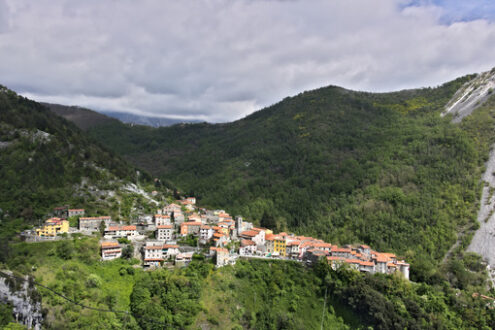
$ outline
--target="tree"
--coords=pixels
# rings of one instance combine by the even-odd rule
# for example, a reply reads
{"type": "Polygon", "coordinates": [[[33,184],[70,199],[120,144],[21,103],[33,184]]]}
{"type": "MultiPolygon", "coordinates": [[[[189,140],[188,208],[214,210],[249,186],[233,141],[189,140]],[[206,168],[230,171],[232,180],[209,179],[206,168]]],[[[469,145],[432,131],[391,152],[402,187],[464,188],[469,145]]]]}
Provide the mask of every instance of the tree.
{"type": "Polygon", "coordinates": [[[123,249],[122,254],[122,258],[127,259],[131,259],[133,256],[134,252],[134,248],[132,244],[129,244],[123,249]]]}
{"type": "Polygon", "coordinates": [[[261,219],[260,224],[263,227],[270,229],[276,229],[277,225],[277,223],[274,217],[270,214],[265,211],[261,219]]]}
{"type": "Polygon", "coordinates": [[[99,231],[102,237],[103,236],[104,236],[105,231],[106,227],[105,222],[103,221],[101,221],[99,225],[99,231]]]}
{"type": "Polygon", "coordinates": [[[61,258],[65,260],[67,260],[71,259],[74,251],[74,248],[72,242],[68,241],[61,241],[58,245],[56,249],[57,255],[61,258]]]}

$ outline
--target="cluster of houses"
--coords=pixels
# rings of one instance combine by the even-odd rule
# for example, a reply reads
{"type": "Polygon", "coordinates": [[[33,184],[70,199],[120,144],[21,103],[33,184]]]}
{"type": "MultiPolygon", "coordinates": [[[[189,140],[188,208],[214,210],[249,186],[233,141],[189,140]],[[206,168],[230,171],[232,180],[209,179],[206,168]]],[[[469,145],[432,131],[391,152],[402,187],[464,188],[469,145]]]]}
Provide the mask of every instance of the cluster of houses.
{"type": "MultiPolygon", "coordinates": [[[[169,262],[186,265],[192,260],[193,254],[199,251],[207,251],[207,255],[215,259],[217,267],[235,263],[238,258],[270,258],[299,261],[309,265],[325,258],[334,270],[345,264],[361,272],[378,273],[391,273],[400,272],[407,280],[409,276],[409,264],[397,258],[394,254],[377,252],[366,245],[353,246],[349,245],[339,247],[316,238],[282,232],[277,234],[270,229],[256,227],[250,222],[244,221],[242,217],[233,218],[223,210],[210,210],[196,207],[196,201],[193,196],[170,204],[158,210],[154,216],[144,216],[131,226],[113,222],[110,216],[84,217],[84,210],[65,210],[67,217],[76,212],[79,217],[79,230],[89,232],[100,231],[104,225],[104,239],[101,244],[102,260],[109,260],[120,257],[123,249],[116,239],[122,238],[142,242],[143,267],[157,267],[169,262]],[[194,247],[179,245],[178,240],[193,236],[198,244],[194,247]]],[[[60,218],[48,219],[41,232],[48,236],[68,229],[68,222],[60,218]],[[64,229],[52,229],[57,227],[62,225],[64,229]]]]}

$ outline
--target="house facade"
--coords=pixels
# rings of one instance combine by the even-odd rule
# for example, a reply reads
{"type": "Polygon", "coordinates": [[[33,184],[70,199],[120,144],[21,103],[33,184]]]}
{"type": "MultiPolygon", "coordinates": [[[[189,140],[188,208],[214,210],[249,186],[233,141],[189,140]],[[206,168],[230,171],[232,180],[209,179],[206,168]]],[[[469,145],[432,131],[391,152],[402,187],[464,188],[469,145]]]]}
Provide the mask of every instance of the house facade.
{"type": "Polygon", "coordinates": [[[112,220],[110,216],[102,216],[98,217],[83,217],[79,218],[79,229],[85,231],[89,231],[91,232],[98,231],[101,223],[103,222],[105,225],[105,227],[108,227],[111,223],[112,220]]]}
{"type": "Polygon", "coordinates": [[[69,222],[66,220],[54,217],[47,220],[46,220],[44,225],[40,228],[36,229],[36,232],[37,236],[44,237],[53,237],[57,235],[58,234],[64,233],[68,233],[69,229],[69,222]]]}
{"type": "Polygon", "coordinates": [[[173,239],[174,237],[174,230],[173,225],[169,225],[161,225],[157,226],[156,237],[158,240],[163,241],[169,241],[173,239]]]}
{"type": "Polygon", "coordinates": [[[101,252],[102,260],[106,261],[107,260],[111,260],[122,257],[122,249],[118,243],[119,242],[102,242],[101,245],[101,252]]]}
{"type": "Polygon", "coordinates": [[[85,210],[83,209],[68,209],[68,217],[79,216],[84,216],[85,214],[85,210]]]}

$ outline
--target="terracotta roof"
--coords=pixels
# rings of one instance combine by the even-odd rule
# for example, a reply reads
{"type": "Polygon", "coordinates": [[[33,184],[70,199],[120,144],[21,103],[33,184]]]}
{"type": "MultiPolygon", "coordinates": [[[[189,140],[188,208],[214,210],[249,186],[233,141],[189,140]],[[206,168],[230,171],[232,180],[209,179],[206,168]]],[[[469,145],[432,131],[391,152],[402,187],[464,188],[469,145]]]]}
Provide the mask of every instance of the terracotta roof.
{"type": "Polygon", "coordinates": [[[257,244],[251,240],[248,240],[245,239],[241,240],[241,246],[252,246],[257,244]]]}
{"type": "Polygon", "coordinates": [[[395,258],[395,255],[390,253],[383,253],[373,252],[374,256],[373,255],[373,259],[376,259],[377,262],[383,263],[391,261],[392,258],[395,258]]]}
{"type": "Polygon", "coordinates": [[[301,242],[297,240],[295,241],[291,241],[287,243],[287,246],[298,246],[302,243],[301,242]]]}
{"type": "Polygon", "coordinates": [[[340,248],[337,246],[332,246],[331,248],[331,252],[337,252],[346,253],[350,253],[353,251],[349,248],[340,248]]]}
{"type": "Polygon", "coordinates": [[[163,249],[174,248],[179,248],[179,246],[174,244],[164,244],[163,247],[163,249]]]}
{"type": "Polygon", "coordinates": [[[202,224],[201,229],[212,229],[212,227],[207,225],[203,225],[202,224]]]}
{"type": "Polygon", "coordinates": [[[105,231],[111,231],[126,230],[124,231],[136,230],[136,226],[134,225],[125,225],[123,226],[111,226],[105,231]]]}
{"type": "Polygon", "coordinates": [[[241,236],[245,236],[254,237],[258,235],[260,233],[254,230],[249,230],[247,231],[243,231],[241,234],[241,236]]]}
{"type": "Polygon", "coordinates": [[[346,259],[342,257],[330,256],[329,256],[328,255],[327,260],[334,261],[341,260],[341,261],[346,259]]]}
{"type": "Polygon", "coordinates": [[[192,221],[194,222],[184,222],[180,225],[183,226],[181,225],[188,226],[200,226],[203,224],[200,222],[196,222],[192,221]]]}
{"type": "Polygon", "coordinates": [[[168,205],[164,208],[170,208],[172,207],[177,208],[181,208],[180,205],[173,203],[172,203],[168,205]]]}
{"type": "Polygon", "coordinates": [[[116,242],[102,242],[101,245],[102,248],[111,248],[120,247],[120,245],[116,242]]]}
{"type": "Polygon", "coordinates": [[[216,237],[220,238],[221,237],[226,236],[224,234],[218,233],[214,233],[213,236],[216,237]]]}
{"type": "Polygon", "coordinates": [[[372,262],[370,261],[362,261],[361,259],[360,264],[360,265],[365,266],[373,266],[376,265],[372,262]]]}
{"type": "Polygon", "coordinates": [[[328,243],[315,243],[314,245],[315,247],[324,248],[331,248],[332,246],[332,244],[328,243]]]}
{"type": "Polygon", "coordinates": [[[387,263],[388,261],[388,259],[380,256],[375,258],[373,259],[375,259],[377,263],[387,263]]]}
{"type": "Polygon", "coordinates": [[[169,215],[165,215],[157,214],[156,213],[155,218],[170,218],[170,216],[169,215]]]}
{"type": "Polygon", "coordinates": [[[151,246],[145,246],[145,249],[148,250],[161,250],[162,248],[162,246],[160,245],[155,245],[151,246]]]}
{"type": "Polygon", "coordinates": [[[272,234],[268,234],[265,236],[265,240],[271,241],[274,240],[274,236],[276,236],[272,234]]]}
{"type": "Polygon", "coordinates": [[[360,260],[354,259],[346,259],[345,261],[346,263],[355,264],[360,264],[361,262],[360,260]]]}
{"type": "Polygon", "coordinates": [[[308,252],[312,253],[314,255],[327,255],[327,253],[325,251],[317,249],[311,249],[306,252],[308,252]]]}
{"type": "Polygon", "coordinates": [[[171,225],[161,225],[157,226],[157,229],[171,229],[174,227],[171,225]]]}
{"type": "Polygon", "coordinates": [[[365,249],[369,249],[371,248],[367,245],[360,245],[361,248],[365,249]]]}

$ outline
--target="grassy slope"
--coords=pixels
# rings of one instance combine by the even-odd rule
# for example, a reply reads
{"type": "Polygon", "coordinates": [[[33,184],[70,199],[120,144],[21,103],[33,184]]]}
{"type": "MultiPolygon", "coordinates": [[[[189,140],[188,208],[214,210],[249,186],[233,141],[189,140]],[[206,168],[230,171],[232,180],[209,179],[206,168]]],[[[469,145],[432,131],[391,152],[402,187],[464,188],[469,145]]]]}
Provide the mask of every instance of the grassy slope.
{"type": "Polygon", "coordinates": [[[137,329],[139,324],[145,329],[163,329],[163,323],[189,329],[209,327],[215,329],[277,329],[319,329],[324,314],[324,328],[338,329],[372,327],[379,329],[399,328],[420,329],[430,328],[457,329],[488,326],[495,327],[495,310],[486,307],[486,302],[471,296],[475,292],[485,293],[484,284],[476,275],[484,268],[473,258],[469,261],[470,272],[456,266],[460,273],[456,273],[463,284],[462,290],[453,289],[444,281],[433,285],[404,281],[400,276],[368,275],[342,269],[336,273],[321,263],[312,270],[293,262],[252,260],[248,261],[239,260],[236,265],[215,270],[207,261],[195,261],[188,268],[147,272],[135,268],[131,275],[127,270],[132,269],[132,263],[121,260],[103,263],[99,261],[97,238],[86,238],[31,244],[17,243],[7,263],[0,267],[35,276],[37,281],[85,305],[105,309],[131,310],[134,318],[125,318],[118,314],[92,311],[78,307],[42,288],[38,288],[46,314],[46,327],[52,329],[82,328],[87,329],[137,329]],[[327,290],[327,308],[323,309],[325,290],[327,290]]]}
{"type": "MultiPolygon", "coordinates": [[[[485,143],[492,136],[489,130],[477,131],[476,127],[463,124],[459,126],[450,123],[450,119],[438,116],[455,91],[470,77],[464,77],[434,89],[422,89],[380,94],[354,92],[335,87],[322,88],[295,96],[233,123],[213,125],[206,124],[182,125],[157,129],[119,125],[101,126],[90,131],[91,135],[111,147],[130,161],[162,176],[183,190],[199,197],[201,204],[214,207],[222,207],[258,221],[264,212],[273,213],[282,229],[286,226],[297,232],[317,235],[333,243],[365,242],[380,250],[391,250],[407,257],[413,262],[413,278],[420,280],[428,276],[423,270],[431,269],[455,241],[458,229],[475,225],[475,216],[480,188],[479,179],[487,151],[485,143]]],[[[493,126],[493,118],[489,114],[485,126],[493,126]]],[[[485,115],[477,111],[472,120],[485,115]]]]}
{"type": "MultiPolygon", "coordinates": [[[[7,263],[8,268],[24,273],[30,273],[42,284],[68,297],[85,305],[104,309],[129,310],[130,297],[136,278],[142,270],[138,268],[133,275],[120,275],[120,269],[133,267],[130,263],[121,259],[103,263],[99,261],[99,247],[97,238],[82,238],[73,240],[27,244],[23,243],[17,243],[12,246],[13,253],[7,263]],[[61,245],[71,245],[70,257],[61,257],[60,253],[61,245]],[[90,275],[99,277],[100,285],[93,287],[88,284],[88,279],[90,275]]],[[[125,320],[120,314],[104,313],[82,309],[55,295],[43,288],[37,288],[42,297],[43,307],[47,312],[46,321],[50,328],[59,329],[66,328],[94,328],[98,327],[103,329],[120,328],[123,324],[132,322],[132,320],[125,320]]]]}

